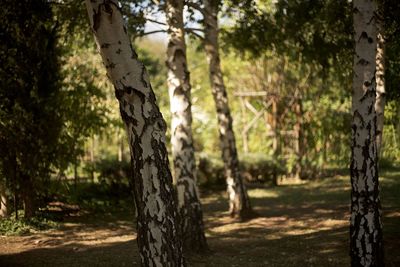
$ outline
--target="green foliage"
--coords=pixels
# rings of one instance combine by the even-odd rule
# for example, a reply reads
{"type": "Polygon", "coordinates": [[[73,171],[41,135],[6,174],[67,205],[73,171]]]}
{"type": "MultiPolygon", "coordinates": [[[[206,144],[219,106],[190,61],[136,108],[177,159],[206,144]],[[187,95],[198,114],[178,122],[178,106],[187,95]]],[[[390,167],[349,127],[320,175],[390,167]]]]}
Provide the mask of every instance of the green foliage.
{"type": "Polygon", "coordinates": [[[78,204],[82,208],[88,210],[100,211],[106,209],[109,207],[113,207],[117,208],[125,203],[129,203],[131,205],[133,201],[132,194],[129,186],[122,183],[113,183],[109,184],[104,181],[99,183],[95,182],[84,182],[79,184],[75,187],[71,185],[66,195],[65,193],[66,201],[68,203],[78,204]]]}
{"type": "MultiPolygon", "coordinates": [[[[286,172],[286,170],[282,163],[270,156],[260,153],[252,153],[248,154],[243,154],[240,158],[240,169],[243,176],[246,181],[251,183],[254,182],[274,182],[277,176],[279,176],[286,172]]],[[[200,185],[208,187],[219,186],[225,186],[224,169],[223,163],[220,157],[211,154],[201,153],[197,156],[198,168],[198,172],[197,174],[200,185]]]]}
{"type": "MultiPolygon", "coordinates": [[[[45,217],[35,217],[28,219],[21,219],[15,220],[13,215],[7,218],[0,219],[0,235],[21,235],[28,234],[33,231],[38,231],[57,228],[59,224],[55,221],[49,219],[45,217]]],[[[23,216],[23,212],[20,212],[19,216],[21,217],[23,216]]]]}
{"type": "Polygon", "coordinates": [[[131,177],[132,169],[131,171],[131,166],[130,162],[126,161],[118,161],[115,159],[104,159],[96,162],[95,167],[96,171],[99,172],[99,178],[98,176],[99,181],[104,182],[108,184],[116,183],[121,184],[129,184],[129,177],[131,177]]]}
{"type": "Polygon", "coordinates": [[[1,172],[7,179],[7,185],[11,184],[14,191],[20,189],[24,192],[41,185],[41,181],[49,180],[50,167],[57,164],[58,146],[63,125],[62,114],[59,109],[62,102],[62,97],[60,91],[60,83],[61,77],[59,56],[60,52],[57,45],[58,34],[57,36],[58,24],[53,21],[52,12],[48,2],[42,1],[25,1],[18,2],[8,1],[0,11],[0,16],[3,20],[0,30],[1,34],[0,60],[2,64],[0,68],[0,78],[1,82],[0,91],[0,147],[1,155],[0,164],[1,172]]]}
{"type": "Polygon", "coordinates": [[[380,166],[391,165],[396,162],[400,162],[400,125],[399,121],[400,115],[400,107],[397,101],[393,100],[386,103],[385,110],[385,114],[384,112],[385,117],[383,133],[382,153],[380,160],[380,166]]]}

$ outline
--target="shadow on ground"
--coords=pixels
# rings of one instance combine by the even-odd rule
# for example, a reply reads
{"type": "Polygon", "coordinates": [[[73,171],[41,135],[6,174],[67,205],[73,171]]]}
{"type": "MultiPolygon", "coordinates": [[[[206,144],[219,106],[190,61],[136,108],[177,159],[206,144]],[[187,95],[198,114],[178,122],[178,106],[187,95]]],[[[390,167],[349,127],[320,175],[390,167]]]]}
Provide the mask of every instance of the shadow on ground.
{"type": "MultiPolygon", "coordinates": [[[[192,255],[188,256],[189,266],[286,266],[349,266],[348,245],[348,209],[349,190],[347,177],[337,177],[311,182],[303,185],[274,187],[262,187],[249,190],[253,206],[260,217],[242,223],[232,219],[226,214],[227,204],[224,191],[206,195],[203,199],[208,241],[213,253],[205,255],[192,255]]],[[[139,266],[139,258],[135,238],[133,222],[125,215],[119,215],[94,217],[66,222],[61,229],[48,231],[20,237],[0,237],[0,266],[139,266]]],[[[400,248],[400,201],[398,195],[400,191],[400,176],[388,173],[382,180],[382,200],[384,212],[384,234],[386,261],[388,267],[400,266],[400,256],[398,252],[400,248]]]]}

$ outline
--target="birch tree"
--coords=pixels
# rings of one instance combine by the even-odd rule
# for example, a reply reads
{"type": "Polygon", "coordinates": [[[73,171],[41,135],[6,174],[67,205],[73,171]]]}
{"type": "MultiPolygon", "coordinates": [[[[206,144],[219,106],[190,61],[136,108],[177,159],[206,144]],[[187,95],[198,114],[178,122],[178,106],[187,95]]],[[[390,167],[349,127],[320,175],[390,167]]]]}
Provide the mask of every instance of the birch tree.
{"type": "Polygon", "coordinates": [[[170,106],[172,115],[171,122],[171,141],[174,169],[174,173],[177,185],[178,201],[178,208],[180,214],[184,247],[194,251],[207,250],[207,245],[204,230],[202,210],[196,183],[196,168],[192,132],[191,93],[190,74],[187,65],[185,37],[183,14],[184,0],[166,0],[166,13],[168,28],[167,64],[168,70],[168,86],[170,101],[170,106]]]}
{"type": "Polygon", "coordinates": [[[8,199],[7,197],[5,183],[4,184],[1,180],[0,183],[0,218],[2,217],[6,217],[9,215],[8,208],[8,199]]]}
{"type": "Polygon", "coordinates": [[[132,47],[125,27],[119,5],[118,0],[86,0],[87,9],[91,25],[99,51],[101,55],[109,77],[115,87],[115,95],[119,102],[121,116],[126,126],[129,140],[133,173],[132,182],[134,189],[135,201],[138,213],[137,218],[137,238],[142,266],[184,266],[184,259],[182,255],[182,247],[177,220],[176,202],[165,143],[166,124],[160,112],[145,68],[132,47]]]}
{"type": "Polygon", "coordinates": [[[232,126],[233,122],[229,106],[228,99],[220,63],[220,59],[218,37],[218,12],[221,1],[203,0],[204,7],[203,11],[204,21],[204,34],[205,50],[209,66],[209,75],[212,91],[217,113],[220,143],[224,165],[225,174],[227,185],[227,190],[229,198],[229,211],[231,216],[244,218],[252,215],[252,211],[249,198],[239,168],[239,163],[236,146],[235,137],[232,126]]]}
{"type": "Polygon", "coordinates": [[[376,9],[374,0],[355,0],[353,4],[354,34],[355,45],[353,87],[352,112],[352,141],[351,148],[352,154],[350,167],[352,188],[351,193],[350,245],[351,266],[384,266],[383,257],[383,249],[381,215],[379,193],[378,164],[377,145],[375,141],[376,135],[376,112],[374,108],[376,97],[376,84],[375,80],[376,50],[377,44],[376,39],[377,33],[375,13],[376,9]]]}
{"type": "Polygon", "coordinates": [[[381,148],[383,136],[384,114],[384,109],[386,100],[385,79],[385,44],[383,24],[383,17],[377,21],[377,27],[378,31],[377,38],[376,66],[376,75],[375,73],[376,81],[376,97],[375,108],[377,119],[377,125],[376,138],[378,155],[380,155],[381,148]]]}

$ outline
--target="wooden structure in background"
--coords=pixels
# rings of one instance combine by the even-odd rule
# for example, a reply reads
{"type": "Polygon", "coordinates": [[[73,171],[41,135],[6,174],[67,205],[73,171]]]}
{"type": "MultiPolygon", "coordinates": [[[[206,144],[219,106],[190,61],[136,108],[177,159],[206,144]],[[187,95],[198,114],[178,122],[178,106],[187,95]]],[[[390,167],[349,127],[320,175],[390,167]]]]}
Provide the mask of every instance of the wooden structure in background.
{"type": "Polygon", "coordinates": [[[292,153],[296,155],[296,163],[292,174],[297,178],[301,178],[302,174],[302,161],[304,153],[305,140],[303,130],[303,113],[302,98],[298,88],[292,96],[281,96],[280,94],[264,91],[241,91],[233,94],[240,99],[242,118],[242,122],[244,126],[241,134],[243,145],[243,151],[248,154],[249,150],[248,141],[250,131],[263,116],[266,128],[267,132],[267,136],[272,138],[272,145],[273,155],[277,157],[282,155],[284,159],[288,159],[292,153]],[[261,100],[262,108],[257,108],[250,102],[253,100],[261,100]],[[248,122],[246,119],[248,111],[253,115],[252,119],[248,122]],[[294,121],[294,123],[289,122],[294,121]]]}

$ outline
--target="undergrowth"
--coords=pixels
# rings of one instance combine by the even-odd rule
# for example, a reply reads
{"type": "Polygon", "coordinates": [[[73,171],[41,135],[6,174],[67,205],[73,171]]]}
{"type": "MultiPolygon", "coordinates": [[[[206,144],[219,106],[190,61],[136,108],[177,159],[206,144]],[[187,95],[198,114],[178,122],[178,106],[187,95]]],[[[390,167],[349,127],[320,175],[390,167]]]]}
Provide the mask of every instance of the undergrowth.
{"type": "Polygon", "coordinates": [[[59,226],[59,223],[48,218],[40,216],[35,217],[28,219],[21,218],[16,220],[14,216],[10,216],[9,218],[4,218],[0,219],[0,235],[4,235],[8,236],[13,235],[21,235],[28,234],[32,232],[39,231],[56,228],[59,226]]]}

